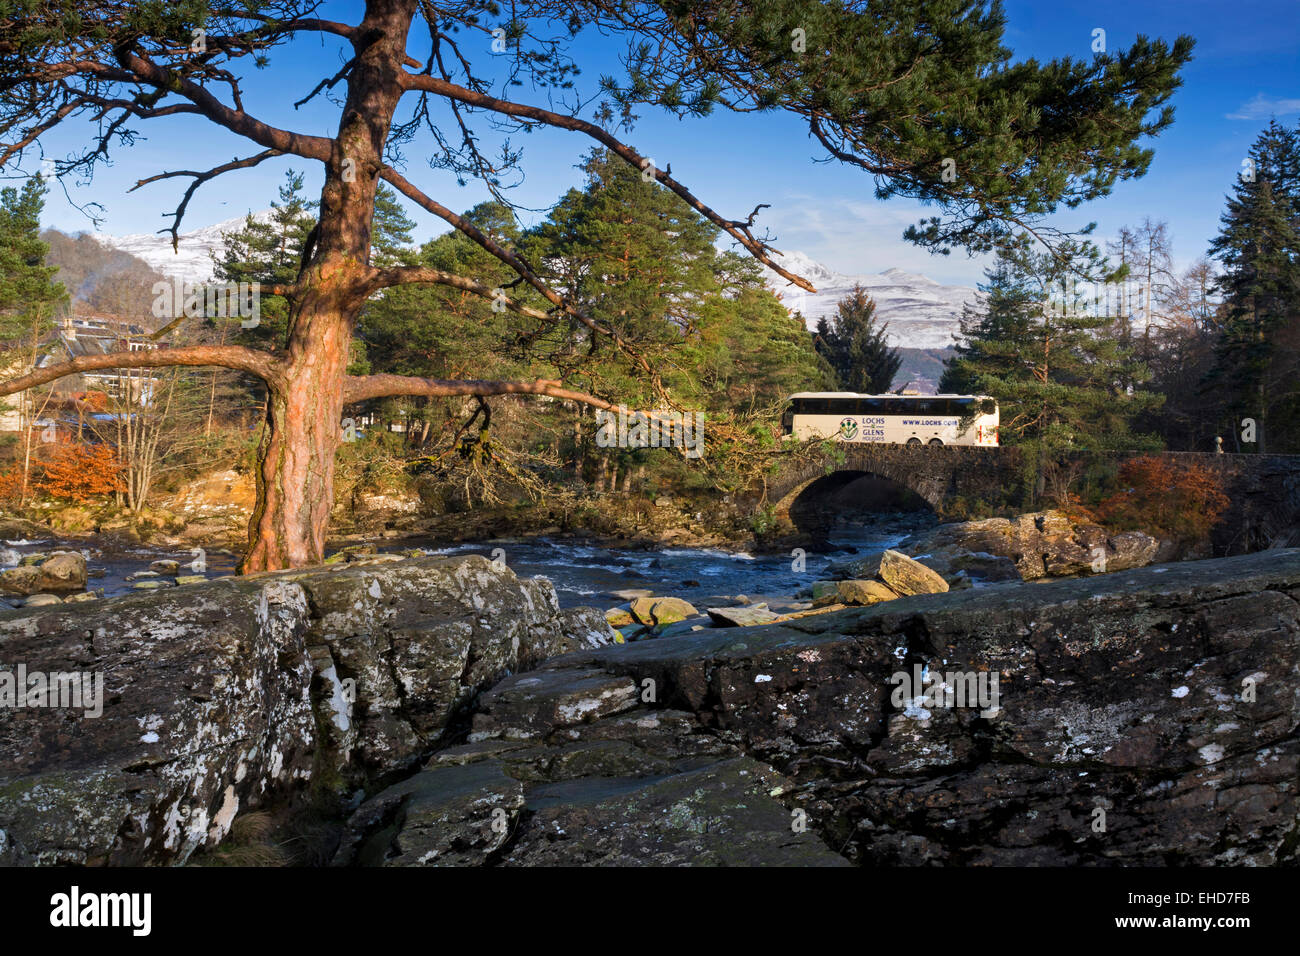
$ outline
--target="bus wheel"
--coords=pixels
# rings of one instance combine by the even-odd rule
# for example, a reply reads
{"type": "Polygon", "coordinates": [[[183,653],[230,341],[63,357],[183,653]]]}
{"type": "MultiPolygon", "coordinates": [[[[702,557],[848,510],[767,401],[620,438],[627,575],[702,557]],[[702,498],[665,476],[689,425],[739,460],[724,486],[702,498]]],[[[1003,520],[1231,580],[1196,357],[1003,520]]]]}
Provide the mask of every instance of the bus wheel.
{"type": "Polygon", "coordinates": [[[931,446],[941,446],[944,444],[941,439],[935,438],[930,440],[928,444],[931,446]]]}
{"type": "Polygon", "coordinates": [[[921,439],[914,437],[908,439],[906,444],[910,446],[918,446],[922,444],[921,439]]]}

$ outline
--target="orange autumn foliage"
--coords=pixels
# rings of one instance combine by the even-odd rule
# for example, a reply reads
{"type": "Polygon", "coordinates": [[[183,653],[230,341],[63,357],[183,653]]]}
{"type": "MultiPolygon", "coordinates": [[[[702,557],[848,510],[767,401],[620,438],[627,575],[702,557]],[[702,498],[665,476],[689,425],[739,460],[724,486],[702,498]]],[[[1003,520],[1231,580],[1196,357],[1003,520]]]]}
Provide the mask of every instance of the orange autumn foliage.
{"type": "Polygon", "coordinates": [[[5,469],[0,469],[0,505],[12,506],[17,504],[21,497],[23,481],[22,469],[15,465],[5,469]]]}
{"type": "Polygon", "coordinates": [[[1203,540],[1230,503],[1215,472],[1198,461],[1176,462],[1166,457],[1148,456],[1125,461],[1120,467],[1118,477],[1119,490],[1101,502],[1097,510],[1099,517],[1108,524],[1143,529],[1158,535],[1189,541],[1203,540]]]}
{"type": "Polygon", "coordinates": [[[105,445],[71,444],[56,447],[48,460],[42,461],[38,465],[40,472],[35,482],[38,489],[50,497],[68,499],[78,503],[84,503],[125,489],[120,476],[121,467],[113,449],[105,445]]]}

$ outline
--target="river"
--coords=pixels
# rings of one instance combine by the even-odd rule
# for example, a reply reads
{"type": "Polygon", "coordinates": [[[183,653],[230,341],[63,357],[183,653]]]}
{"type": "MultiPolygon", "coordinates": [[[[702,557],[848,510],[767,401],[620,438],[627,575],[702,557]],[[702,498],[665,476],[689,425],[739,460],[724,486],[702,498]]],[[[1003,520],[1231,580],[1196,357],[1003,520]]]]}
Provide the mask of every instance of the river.
{"type": "MultiPolygon", "coordinates": [[[[894,546],[914,532],[933,523],[933,517],[914,514],[884,514],[867,521],[837,524],[830,534],[831,548],[804,553],[802,570],[795,570],[796,556],[790,552],[763,554],[707,548],[667,547],[655,549],[606,546],[580,538],[556,537],[504,538],[452,545],[419,538],[376,542],[376,550],[451,555],[475,554],[501,559],[520,576],[544,576],[554,582],[562,607],[589,605],[605,608],[628,599],[633,591],[682,597],[701,607],[731,602],[741,594],[753,601],[765,601],[777,609],[794,602],[799,591],[822,577],[827,565],[853,554],[869,554],[894,546]]],[[[73,549],[84,553],[92,578],[88,585],[108,598],[133,591],[138,581],[156,580],[170,583],[172,578],[150,574],[150,563],[164,558],[180,562],[183,574],[196,573],[188,566],[200,557],[197,552],[55,540],[0,542],[0,570],[17,565],[25,555],[73,549]]],[[[207,551],[201,556],[209,579],[233,573],[237,556],[228,551],[207,551]]],[[[7,595],[10,605],[20,604],[23,598],[7,595]]]]}

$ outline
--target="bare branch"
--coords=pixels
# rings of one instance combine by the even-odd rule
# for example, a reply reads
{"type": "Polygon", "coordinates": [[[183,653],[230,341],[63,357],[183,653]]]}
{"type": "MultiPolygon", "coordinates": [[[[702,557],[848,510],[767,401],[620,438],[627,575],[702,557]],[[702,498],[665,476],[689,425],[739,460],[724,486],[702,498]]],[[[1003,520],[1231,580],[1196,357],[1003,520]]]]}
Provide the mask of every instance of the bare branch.
{"type": "Polygon", "coordinates": [[[250,157],[231,161],[204,172],[189,170],[167,171],[138,181],[127,191],[130,193],[143,186],[161,180],[181,176],[192,176],[194,180],[186,190],[181,201],[176,210],[172,213],[173,223],[169,229],[158,230],[159,233],[171,232],[173,251],[178,250],[178,231],[186,209],[191,198],[200,185],[228,171],[255,166],[265,160],[282,154],[279,150],[269,149],[250,157]]]}
{"type": "Polygon", "coordinates": [[[240,346],[220,346],[204,345],[164,349],[116,352],[108,354],[77,357],[68,361],[36,369],[25,375],[0,383],[0,396],[14,394],[73,374],[104,369],[127,368],[156,368],[180,366],[202,367],[215,366],[249,373],[269,383],[278,382],[282,374],[280,362],[273,354],[240,346]]]}
{"type": "Polygon", "coordinates": [[[752,235],[753,213],[747,221],[726,219],[695,196],[665,170],[651,166],[648,159],[598,126],[582,119],[540,108],[498,99],[431,75],[403,73],[403,81],[407,89],[425,91],[476,107],[573,131],[581,132],[597,140],[638,170],[647,171],[694,209],[740,243],[750,254],[787,280],[810,292],[816,292],[815,287],[807,280],[783,269],[772,260],[771,256],[780,252],[752,235]]]}
{"type": "Polygon", "coordinates": [[[368,295],[383,288],[407,284],[434,284],[450,286],[495,301],[501,301],[505,308],[516,313],[548,322],[553,320],[553,316],[548,312],[527,306],[503,295],[498,296],[496,290],[472,279],[429,267],[410,266],[376,270],[372,275],[366,287],[368,295]]]}
{"type": "MultiPolygon", "coordinates": [[[[228,107],[202,86],[177,74],[130,50],[119,49],[118,60],[126,73],[125,82],[143,82],[156,88],[174,91],[196,105],[205,116],[222,126],[268,148],[324,162],[330,162],[333,141],[329,138],[298,133],[273,127],[245,112],[228,107]]],[[[113,73],[112,79],[123,80],[122,71],[110,71],[94,62],[86,71],[99,75],[113,73]]]]}
{"type": "Polygon", "coordinates": [[[577,402],[605,410],[614,410],[616,406],[589,394],[565,388],[560,381],[541,379],[530,382],[477,380],[447,380],[385,374],[350,376],[345,380],[343,397],[345,404],[386,396],[425,396],[430,397],[485,396],[519,394],[543,395],[577,402]]]}

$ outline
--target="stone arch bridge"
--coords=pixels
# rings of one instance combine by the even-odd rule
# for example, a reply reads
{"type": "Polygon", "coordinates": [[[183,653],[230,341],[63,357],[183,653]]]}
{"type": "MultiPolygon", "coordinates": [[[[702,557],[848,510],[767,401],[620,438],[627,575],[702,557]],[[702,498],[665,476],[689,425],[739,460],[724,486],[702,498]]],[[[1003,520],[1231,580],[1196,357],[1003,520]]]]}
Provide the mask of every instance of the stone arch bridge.
{"type": "MultiPolygon", "coordinates": [[[[764,501],[779,523],[804,531],[819,533],[816,502],[866,474],[884,479],[918,495],[941,517],[961,511],[961,503],[981,502],[995,510],[1024,509],[1029,497],[1024,486],[1025,471],[1018,448],[1008,447],[964,446],[913,446],[878,443],[834,443],[823,453],[785,466],[767,481],[764,501]]],[[[1230,503],[1213,532],[1216,553],[1241,553],[1269,547],[1300,546],[1300,455],[1215,454],[1190,452],[1155,453],[1178,462],[1194,460],[1216,472],[1230,503]]],[[[1106,452],[1117,464],[1126,458],[1152,454],[1144,452],[1106,452]]]]}

